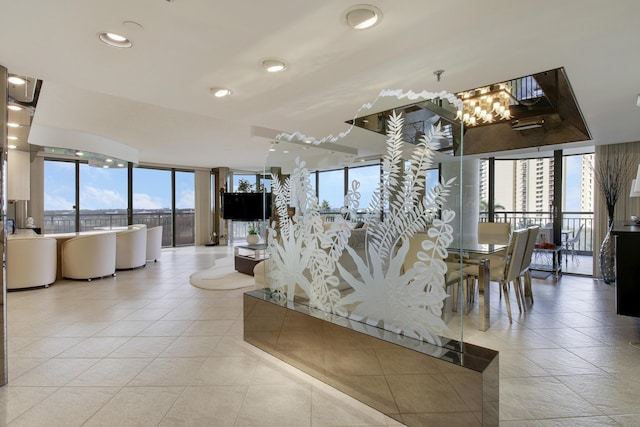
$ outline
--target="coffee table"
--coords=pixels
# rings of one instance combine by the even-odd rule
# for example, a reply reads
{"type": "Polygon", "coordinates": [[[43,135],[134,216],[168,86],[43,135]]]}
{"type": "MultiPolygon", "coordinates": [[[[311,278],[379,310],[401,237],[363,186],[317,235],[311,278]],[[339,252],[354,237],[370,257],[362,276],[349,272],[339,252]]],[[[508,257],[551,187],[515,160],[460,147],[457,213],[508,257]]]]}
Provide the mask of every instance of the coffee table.
{"type": "Polygon", "coordinates": [[[255,244],[253,245],[240,245],[234,247],[234,262],[236,271],[253,276],[253,269],[258,263],[268,258],[266,250],[266,244],[255,244]]]}

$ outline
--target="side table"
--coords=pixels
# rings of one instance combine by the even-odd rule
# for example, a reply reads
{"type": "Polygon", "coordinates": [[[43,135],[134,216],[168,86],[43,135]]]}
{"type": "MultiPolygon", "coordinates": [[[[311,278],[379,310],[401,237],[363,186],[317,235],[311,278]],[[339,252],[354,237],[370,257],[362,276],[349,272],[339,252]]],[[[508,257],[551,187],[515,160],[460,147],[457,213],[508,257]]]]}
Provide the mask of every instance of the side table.
{"type": "Polygon", "coordinates": [[[530,266],[531,270],[545,271],[553,273],[556,280],[562,273],[561,265],[562,267],[562,246],[554,246],[550,247],[534,247],[532,259],[530,266]]]}

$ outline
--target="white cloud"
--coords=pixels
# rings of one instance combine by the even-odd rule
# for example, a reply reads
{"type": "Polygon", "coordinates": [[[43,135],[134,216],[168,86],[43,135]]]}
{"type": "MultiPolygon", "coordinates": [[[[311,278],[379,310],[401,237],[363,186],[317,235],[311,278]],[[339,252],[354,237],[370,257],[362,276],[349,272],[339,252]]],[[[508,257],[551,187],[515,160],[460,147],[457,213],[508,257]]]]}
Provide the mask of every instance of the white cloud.
{"type": "Polygon", "coordinates": [[[150,195],[142,193],[134,193],[133,198],[133,203],[134,209],[161,209],[169,206],[163,206],[162,199],[158,197],[153,197],[150,195]]]}
{"type": "Polygon", "coordinates": [[[180,192],[180,196],[176,201],[176,209],[189,209],[189,208],[193,209],[195,206],[195,198],[193,190],[184,190],[180,192]]]}
{"type": "Polygon", "coordinates": [[[80,209],[127,209],[127,203],[126,196],[110,189],[102,189],[91,186],[85,186],[80,192],[81,197],[80,204],[80,209]]]}
{"type": "Polygon", "coordinates": [[[64,198],[65,197],[45,193],[44,198],[44,204],[48,210],[72,210],[73,208],[74,202],[64,198]]]}

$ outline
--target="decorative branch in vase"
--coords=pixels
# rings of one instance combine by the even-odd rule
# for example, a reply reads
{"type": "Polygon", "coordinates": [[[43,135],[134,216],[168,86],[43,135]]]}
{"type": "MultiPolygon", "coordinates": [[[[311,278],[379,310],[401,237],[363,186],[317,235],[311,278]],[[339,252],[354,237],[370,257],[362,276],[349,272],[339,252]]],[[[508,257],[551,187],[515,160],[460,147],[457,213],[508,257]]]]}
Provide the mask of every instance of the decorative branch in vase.
{"type": "Polygon", "coordinates": [[[599,257],[600,272],[605,283],[611,283],[615,282],[615,247],[611,232],[615,216],[615,206],[633,171],[634,164],[632,162],[630,157],[618,152],[611,154],[607,148],[607,154],[599,156],[594,171],[594,178],[606,204],[608,218],[607,225],[607,231],[600,248],[599,257]]]}

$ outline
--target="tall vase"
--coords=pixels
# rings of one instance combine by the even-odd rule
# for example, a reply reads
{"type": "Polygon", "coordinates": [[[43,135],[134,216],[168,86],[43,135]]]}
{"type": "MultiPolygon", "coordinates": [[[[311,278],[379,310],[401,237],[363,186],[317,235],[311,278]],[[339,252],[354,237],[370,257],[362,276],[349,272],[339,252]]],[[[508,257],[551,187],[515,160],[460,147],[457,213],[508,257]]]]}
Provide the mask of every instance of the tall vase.
{"type": "Polygon", "coordinates": [[[599,255],[599,261],[600,271],[604,282],[608,284],[613,284],[616,278],[615,263],[615,243],[614,238],[611,233],[613,226],[613,222],[611,219],[604,239],[601,245],[599,255]]]}

